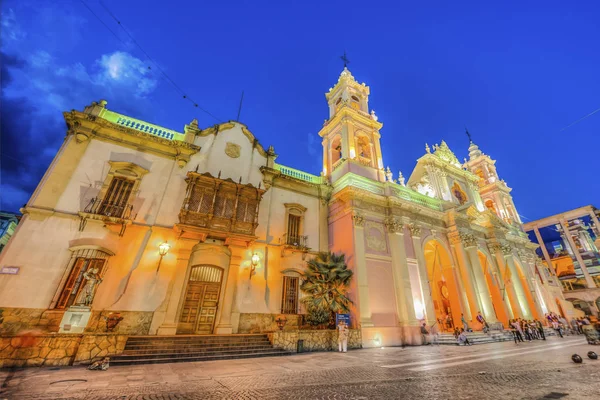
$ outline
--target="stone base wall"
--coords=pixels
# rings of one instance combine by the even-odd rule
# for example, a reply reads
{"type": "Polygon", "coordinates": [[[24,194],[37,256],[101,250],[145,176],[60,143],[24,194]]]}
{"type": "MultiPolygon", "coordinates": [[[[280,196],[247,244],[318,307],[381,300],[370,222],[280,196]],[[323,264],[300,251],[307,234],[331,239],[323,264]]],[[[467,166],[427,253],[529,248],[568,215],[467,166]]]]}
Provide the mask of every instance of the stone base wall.
{"type": "Polygon", "coordinates": [[[25,308],[8,308],[0,307],[0,318],[4,320],[0,325],[0,335],[9,335],[16,334],[24,330],[40,330],[46,332],[58,332],[60,323],[64,314],[64,310],[53,310],[25,308]]]}
{"type": "MultiPolygon", "coordinates": [[[[279,330],[275,321],[275,320],[280,314],[247,313],[241,313],[239,321],[238,333],[265,333],[277,331],[279,330]]],[[[287,323],[284,328],[284,331],[297,330],[300,319],[301,316],[296,314],[286,314],[287,323]]]]}
{"type": "MultiPolygon", "coordinates": [[[[4,319],[0,326],[0,335],[14,335],[26,330],[38,330],[44,333],[58,332],[65,310],[56,310],[21,308],[0,308],[0,319],[4,319]]],[[[84,333],[106,333],[106,322],[105,318],[111,312],[120,312],[123,319],[117,326],[112,333],[132,335],[148,335],[154,312],[98,310],[92,310],[92,314],[84,333]]]]}
{"type": "MultiPolygon", "coordinates": [[[[337,330],[285,330],[283,331],[277,331],[269,334],[269,337],[274,347],[284,349],[293,352],[297,352],[298,341],[303,339],[303,351],[307,352],[318,351],[330,351],[338,349],[338,334],[337,330]]],[[[362,348],[362,342],[361,331],[357,329],[351,329],[349,332],[348,345],[348,349],[357,349],[362,348]]]]}
{"type": "Polygon", "coordinates": [[[154,312],[124,311],[103,310],[105,311],[92,310],[92,314],[84,333],[106,333],[106,317],[112,312],[114,313],[119,312],[123,319],[111,333],[115,333],[129,335],[148,335],[154,312]]]}
{"type": "Polygon", "coordinates": [[[15,336],[0,336],[0,367],[61,366],[83,364],[87,364],[100,359],[107,355],[119,354],[123,352],[128,336],[113,334],[48,334],[44,335],[28,336],[23,335],[15,336]]]}

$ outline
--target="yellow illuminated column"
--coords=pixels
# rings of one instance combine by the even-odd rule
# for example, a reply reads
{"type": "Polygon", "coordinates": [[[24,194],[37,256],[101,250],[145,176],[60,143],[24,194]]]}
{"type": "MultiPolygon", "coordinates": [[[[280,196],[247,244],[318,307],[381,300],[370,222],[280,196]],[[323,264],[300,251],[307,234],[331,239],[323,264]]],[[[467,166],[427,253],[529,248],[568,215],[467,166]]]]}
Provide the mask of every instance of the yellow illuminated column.
{"type": "Polygon", "coordinates": [[[505,309],[508,311],[509,320],[523,316],[519,314],[520,310],[518,306],[518,303],[514,289],[512,285],[507,285],[507,274],[510,275],[503,251],[502,250],[503,246],[498,243],[490,243],[488,246],[490,250],[495,257],[495,260],[500,274],[499,279],[499,283],[501,283],[501,291],[503,291],[503,300],[506,305],[505,309]]]}
{"type": "Polygon", "coordinates": [[[215,334],[229,334],[234,333],[232,323],[232,314],[234,306],[234,301],[237,290],[237,285],[240,266],[242,259],[242,255],[244,248],[236,246],[229,246],[229,250],[231,251],[231,259],[227,276],[224,280],[223,285],[225,292],[223,300],[223,304],[221,307],[219,321],[215,330],[215,334]]]}
{"type": "Polygon", "coordinates": [[[474,284],[475,279],[471,270],[470,265],[465,252],[459,232],[454,232],[449,235],[459,267],[460,274],[467,300],[466,302],[469,306],[464,308],[465,319],[469,320],[473,320],[473,316],[482,308],[479,300],[479,296],[477,288],[474,284]]]}
{"type": "Polygon", "coordinates": [[[492,303],[491,295],[488,288],[486,279],[483,273],[483,268],[480,263],[477,246],[476,242],[468,242],[469,244],[466,250],[474,275],[475,280],[477,285],[480,297],[480,301],[483,309],[480,310],[488,322],[497,322],[492,303]]]}
{"type": "Polygon", "coordinates": [[[514,288],[518,302],[523,318],[528,319],[532,318],[524,288],[521,280],[520,275],[514,261],[514,257],[511,253],[507,254],[505,253],[506,262],[511,274],[511,278],[512,284],[514,288]]]}

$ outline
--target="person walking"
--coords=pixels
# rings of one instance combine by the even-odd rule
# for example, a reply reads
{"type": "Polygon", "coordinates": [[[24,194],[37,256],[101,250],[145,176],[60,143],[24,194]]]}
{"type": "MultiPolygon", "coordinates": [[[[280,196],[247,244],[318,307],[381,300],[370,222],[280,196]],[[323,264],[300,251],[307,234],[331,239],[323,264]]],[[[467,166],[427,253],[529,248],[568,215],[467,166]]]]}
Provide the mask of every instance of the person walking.
{"type": "Polygon", "coordinates": [[[486,321],[484,317],[482,315],[480,311],[479,310],[476,318],[478,322],[482,325],[482,329],[485,334],[487,334],[489,330],[489,326],[486,321]]]}
{"type": "Polygon", "coordinates": [[[337,328],[338,330],[338,342],[339,352],[347,352],[347,343],[349,334],[349,330],[344,320],[340,321],[337,328]]]}

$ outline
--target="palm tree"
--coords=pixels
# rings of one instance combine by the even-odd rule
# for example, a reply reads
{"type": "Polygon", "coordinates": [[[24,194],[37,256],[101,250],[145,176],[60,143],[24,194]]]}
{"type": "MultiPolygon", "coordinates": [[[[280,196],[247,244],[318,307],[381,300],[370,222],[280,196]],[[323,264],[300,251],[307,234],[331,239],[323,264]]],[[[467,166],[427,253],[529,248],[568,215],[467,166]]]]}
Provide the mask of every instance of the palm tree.
{"type": "Polygon", "coordinates": [[[352,302],[347,295],[349,284],[353,275],[353,271],[348,269],[345,260],[344,253],[336,254],[329,252],[320,252],[313,258],[307,262],[307,267],[303,275],[303,282],[301,285],[301,289],[305,294],[301,301],[306,305],[308,311],[314,310],[325,311],[331,315],[337,313],[344,313],[349,312],[349,308],[352,302]]]}

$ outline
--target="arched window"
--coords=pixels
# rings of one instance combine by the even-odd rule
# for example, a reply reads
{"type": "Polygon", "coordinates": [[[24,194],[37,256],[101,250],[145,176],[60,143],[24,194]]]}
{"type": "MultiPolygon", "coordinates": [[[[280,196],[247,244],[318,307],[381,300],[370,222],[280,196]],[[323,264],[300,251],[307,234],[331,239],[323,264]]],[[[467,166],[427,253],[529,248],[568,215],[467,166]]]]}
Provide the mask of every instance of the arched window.
{"type": "Polygon", "coordinates": [[[335,136],[331,143],[331,147],[330,151],[331,157],[331,161],[332,165],[342,158],[342,149],[341,136],[337,135],[338,136],[335,136]]]}
{"type": "Polygon", "coordinates": [[[351,99],[351,104],[350,104],[352,108],[360,111],[361,109],[360,101],[358,97],[354,96],[352,96],[351,99]]]}
{"type": "Polygon", "coordinates": [[[61,293],[55,306],[56,309],[64,309],[71,306],[84,303],[83,294],[83,289],[88,281],[83,274],[96,268],[98,277],[103,277],[106,271],[107,264],[110,254],[101,250],[88,248],[74,250],[67,268],[68,272],[68,276],[61,291],[61,293]]]}
{"type": "Polygon", "coordinates": [[[371,147],[370,141],[368,137],[364,135],[358,135],[355,140],[356,142],[356,149],[359,161],[364,165],[372,166],[371,147]]]}

